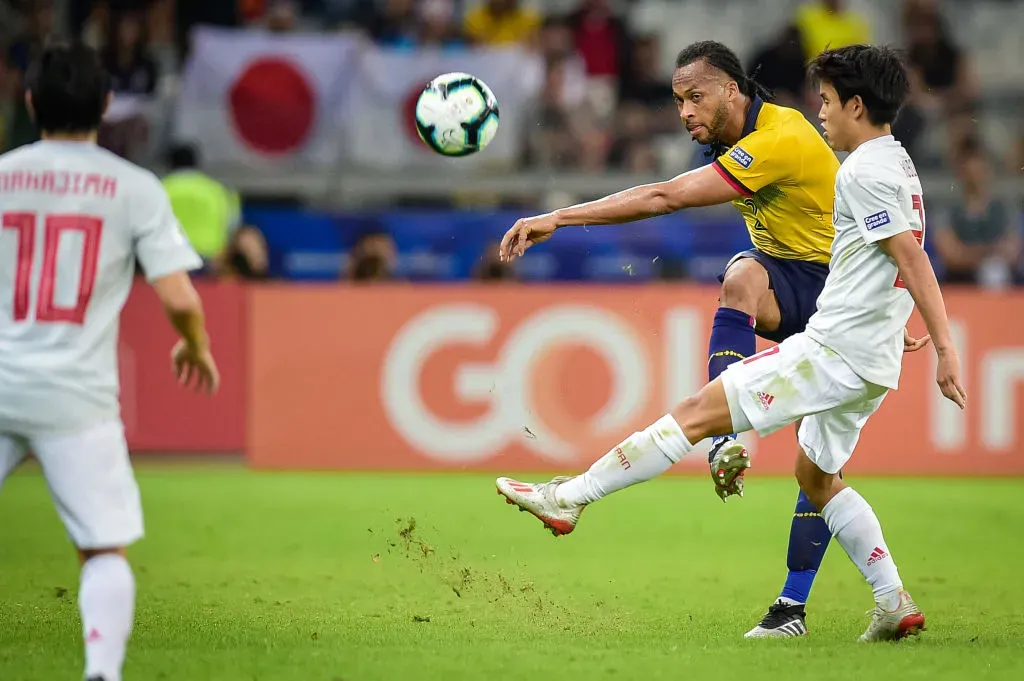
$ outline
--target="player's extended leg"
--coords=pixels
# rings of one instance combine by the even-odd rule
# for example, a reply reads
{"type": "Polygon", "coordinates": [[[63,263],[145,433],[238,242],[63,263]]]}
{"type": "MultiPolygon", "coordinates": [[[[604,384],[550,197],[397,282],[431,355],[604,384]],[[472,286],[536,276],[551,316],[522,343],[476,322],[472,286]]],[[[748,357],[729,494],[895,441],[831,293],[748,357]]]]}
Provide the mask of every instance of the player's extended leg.
{"type": "Polygon", "coordinates": [[[31,443],[41,465],[59,514],[71,539],[78,550],[82,565],[78,600],[82,619],[86,666],[84,675],[91,681],[121,681],[121,671],[133,622],[135,601],[135,580],[123,549],[143,536],[141,501],[132,470],[121,424],[110,421],[75,435],[34,438],[31,443]]]}
{"type": "Polygon", "coordinates": [[[573,530],[584,507],[612,493],[660,475],[692,450],[693,444],[707,437],[748,430],[752,428],[742,413],[732,414],[721,379],[717,379],[703,387],[698,394],[683,401],[671,412],[643,430],[635,432],[599,459],[584,473],[574,478],[557,478],[547,483],[528,483],[501,477],[496,482],[498,490],[509,502],[536,516],[556,535],[567,534],[573,530]]]}
{"type": "MultiPolygon", "coordinates": [[[[741,254],[729,264],[723,277],[718,310],[715,315],[709,340],[708,357],[708,369],[709,381],[713,381],[733,363],[754,355],[756,351],[755,324],[759,329],[776,330],[781,322],[781,315],[778,303],[770,288],[769,273],[763,265],[752,257],[745,257],[741,254]]],[[[736,443],[734,433],[715,437],[709,456],[709,464],[717,455],[734,456],[743,452],[742,444],[736,443]]],[[[720,485],[718,491],[723,500],[732,492],[727,485],[720,485]]],[[[739,493],[742,489],[742,477],[731,486],[739,493]]]]}
{"type": "Polygon", "coordinates": [[[802,490],[814,507],[821,509],[821,516],[837,540],[871,586],[876,604],[871,624],[859,640],[864,641],[894,640],[918,633],[925,625],[924,615],[903,588],[896,565],[884,538],[878,519],[870,505],[852,488],[847,486],[837,475],[839,466],[846,462],[838,462],[832,452],[851,452],[864,422],[880,403],[880,398],[861,412],[827,413],[808,417],[800,427],[800,444],[815,443],[798,456],[796,476],[802,490]]]}

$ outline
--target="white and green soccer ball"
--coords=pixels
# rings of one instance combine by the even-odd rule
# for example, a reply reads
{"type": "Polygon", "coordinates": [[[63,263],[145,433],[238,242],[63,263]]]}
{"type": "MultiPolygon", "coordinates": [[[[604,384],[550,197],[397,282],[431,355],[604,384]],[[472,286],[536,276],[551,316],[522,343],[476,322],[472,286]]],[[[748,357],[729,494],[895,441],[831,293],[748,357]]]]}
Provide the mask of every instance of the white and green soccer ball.
{"type": "Polygon", "coordinates": [[[491,142],[497,132],[499,121],[498,103],[490,88],[480,79],[467,73],[455,72],[441,75],[430,81],[419,96],[415,110],[415,120],[417,131],[422,140],[434,151],[445,156],[466,156],[482,150],[491,142]]]}

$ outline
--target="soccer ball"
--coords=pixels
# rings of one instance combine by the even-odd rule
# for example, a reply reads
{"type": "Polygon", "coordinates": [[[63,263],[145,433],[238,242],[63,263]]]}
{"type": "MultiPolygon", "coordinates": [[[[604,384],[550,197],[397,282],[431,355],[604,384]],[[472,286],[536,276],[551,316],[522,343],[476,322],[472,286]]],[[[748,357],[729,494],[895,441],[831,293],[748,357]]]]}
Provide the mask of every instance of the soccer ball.
{"type": "Polygon", "coordinates": [[[418,98],[415,110],[415,123],[419,136],[433,151],[446,156],[466,156],[482,150],[491,142],[497,131],[499,120],[499,111],[496,99],[489,87],[480,79],[466,73],[455,72],[438,76],[428,83],[418,98]]]}

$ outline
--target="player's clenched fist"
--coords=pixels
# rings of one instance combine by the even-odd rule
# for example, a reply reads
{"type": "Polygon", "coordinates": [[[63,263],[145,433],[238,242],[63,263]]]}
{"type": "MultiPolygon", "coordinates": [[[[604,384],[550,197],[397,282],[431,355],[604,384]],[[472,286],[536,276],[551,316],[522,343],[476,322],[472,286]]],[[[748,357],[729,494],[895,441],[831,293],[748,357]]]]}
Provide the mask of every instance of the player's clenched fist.
{"type": "Polygon", "coordinates": [[[204,390],[210,396],[218,390],[220,380],[219,373],[212,355],[207,347],[195,348],[183,340],[179,340],[172,350],[172,360],[173,370],[180,386],[187,387],[191,384],[197,390],[204,390]]]}
{"type": "Polygon", "coordinates": [[[526,249],[537,243],[541,243],[550,238],[558,226],[555,216],[549,213],[544,215],[520,219],[505,233],[499,248],[499,258],[503,261],[509,261],[514,257],[523,255],[526,249]]]}

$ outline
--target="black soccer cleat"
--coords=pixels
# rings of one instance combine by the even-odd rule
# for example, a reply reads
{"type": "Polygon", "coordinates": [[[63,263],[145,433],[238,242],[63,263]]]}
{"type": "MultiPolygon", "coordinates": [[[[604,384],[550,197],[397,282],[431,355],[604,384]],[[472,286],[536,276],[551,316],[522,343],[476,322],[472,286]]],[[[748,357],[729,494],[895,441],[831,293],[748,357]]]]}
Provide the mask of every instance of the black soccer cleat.
{"type": "Polygon", "coordinates": [[[806,615],[804,604],[786,604],[780,600],[770,606],[768,611],[758,625],[745,634],[745,638],[793,637],[804,636],[808,633],[805,621],[806,615]]]}

